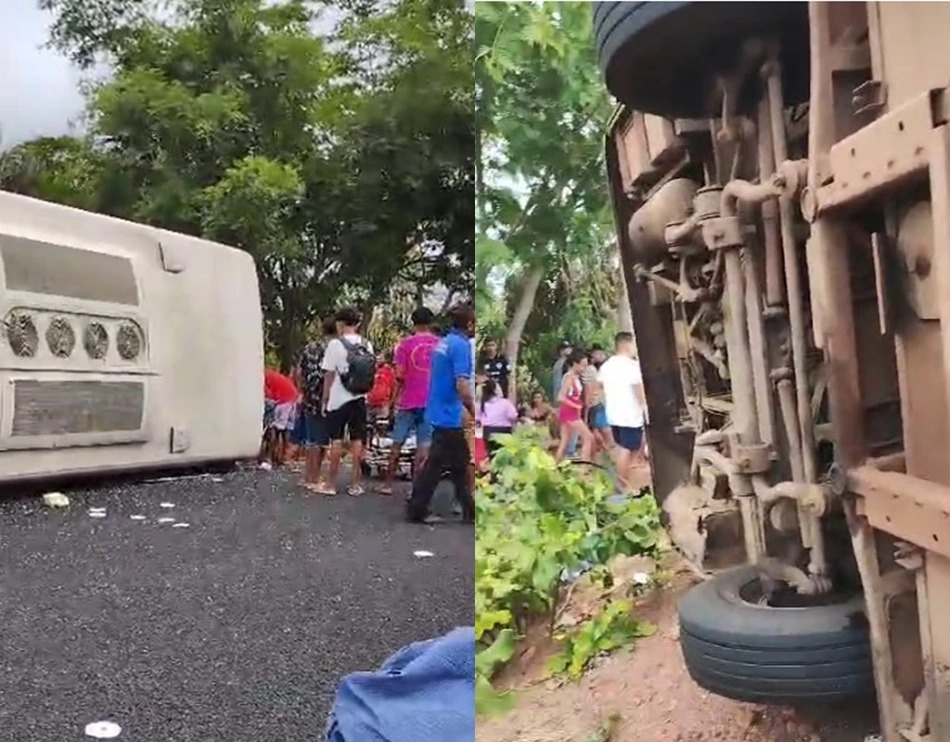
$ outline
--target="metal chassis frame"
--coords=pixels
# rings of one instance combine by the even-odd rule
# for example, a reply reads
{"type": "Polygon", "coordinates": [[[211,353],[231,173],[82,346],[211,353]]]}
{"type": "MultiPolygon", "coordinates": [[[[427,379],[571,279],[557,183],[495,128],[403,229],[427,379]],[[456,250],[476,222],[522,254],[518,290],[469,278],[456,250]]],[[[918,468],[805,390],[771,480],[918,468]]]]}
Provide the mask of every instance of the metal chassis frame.
{"type": "MultiPolygon", "coordinates": [[[[829,374],[829,396],[834,427],[838,493],[842,495],[866,598],[883,737],[886,742],[950,742],[950,481],[936,481],[933,473],[921,471],[907,431],[915,424],[911,415],[904,414],[905,458],[884,462],[868,460],[858,388],[858,348],[855,341],[846,237],[847,224],[859,210],[880,207],[909,184],[930,189],[934,235],[933,269],[939,290],[944,397],[950,401],[950,132],[943,89],[922,90],[916,98],[881,114],[874,122],[837,141],[833,85],[838,43],[832,38],[836,3],[809,2],[812,81],[808,186],[802,196],[802,209],[812,226],[808,257],[813,309],[818,315],[816,344],[824,348],[829,374]],[[889,606],[900,596],[915,598],[919,627],[894,625],[889,606]],[[911,698],[900,687],[895,672],[920,662],[922,692],[911,698]],[[898,551],[894,559],[886,557],[887,548],[898,551]]],[[[874,87],[883,88],[883,44],[878,3],[866,2],[874,87]]],[[[906,405],[904,369],[900,367],[902,406],[906,405]]],[[[950,420],[950,404],[942,413],[950,420]]]]}

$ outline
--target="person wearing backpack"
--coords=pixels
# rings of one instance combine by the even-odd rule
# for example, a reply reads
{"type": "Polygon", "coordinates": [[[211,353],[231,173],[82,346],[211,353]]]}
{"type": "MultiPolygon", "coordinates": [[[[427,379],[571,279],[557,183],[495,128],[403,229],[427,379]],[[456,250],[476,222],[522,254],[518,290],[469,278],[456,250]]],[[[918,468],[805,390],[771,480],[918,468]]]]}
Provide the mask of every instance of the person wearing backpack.
{"type": "Polygon", "coordinates": [[[322,362],[324,374],[323,407],[330,444],[328,482],[318,493],[325,495],[334,495],[337,478],[342,457],[344,439],[348,434],[352,461],[351,483],[347,489],[348,494],[355,496],[363,494],[361,465],[363,449],[367,433],[367,415],[366,396],[374,385],[377,363],[371,344],[359,334],[360,316],[354,308],[343,308],[337,314],[338,336],[328,343],[322,362]]]}

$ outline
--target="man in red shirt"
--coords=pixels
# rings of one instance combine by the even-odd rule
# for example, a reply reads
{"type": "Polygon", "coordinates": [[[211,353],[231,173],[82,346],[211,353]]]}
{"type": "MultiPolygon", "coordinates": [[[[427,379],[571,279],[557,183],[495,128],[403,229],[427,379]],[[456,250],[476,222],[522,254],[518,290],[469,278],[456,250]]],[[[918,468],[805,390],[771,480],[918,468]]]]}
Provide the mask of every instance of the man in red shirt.
{"type": "Polygon", "coordinates": [[[287,444],[288,431],[292,429],[295,421],[296,409],[300,394],[294,382],[287,376],[273,369],[265,369],[264,376],[265,409],[264,420],[264,440],[262,446],[262,457],[270,458],[272,465],[279,465],[283,462],[287,444]]]}

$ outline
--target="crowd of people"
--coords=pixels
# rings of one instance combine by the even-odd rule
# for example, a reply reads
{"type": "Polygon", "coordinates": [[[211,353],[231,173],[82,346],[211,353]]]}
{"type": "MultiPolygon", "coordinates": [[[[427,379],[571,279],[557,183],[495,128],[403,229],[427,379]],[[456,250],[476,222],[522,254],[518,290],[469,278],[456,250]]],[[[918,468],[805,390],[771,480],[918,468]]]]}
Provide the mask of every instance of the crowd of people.
{"type": "Polygon", "coordinates": [[[362,320],[356,309],[344,308],[323,322],[318,337],[310,338],[301,350],[289,375],[268,367],[264,372],[265,416],[261,457],[277,467],[304,457],[302,487],[322,496],[336,495],[344,454],[351,458],[346,492],[352,496],[364,495],[363,464],[366,444],[380,426],[392,422],[388,465],[376,492],[392,496],[401,452],[412,437],[415,444],[412,491],[407,498],[407,518],[415,523],[430,520],[429,507],[438,484],[444,477],[453,483],[464,521],[473,522],[475,386],[474,359],[475,314],[471,305],[459,305],[449,312],[448,326],[442,334],[435,330],[435,315],[423,306],[411,314],[412,329],[390,353],[374,347],[361,333],[362,320]]]}
{"type": "Polygon", "coordinates": [[[535,389],[527,403],[516,407],[510,394],[511,363],[499,351],[497,342],[489,340],[484,343],[478,361],[479,400],[477,416],[489,461],[498,446],[497,435],[512,432],[518,424],[531,424],[548,430],[556,443],[554,449],[557,458],[575,457],[580,460],[595,462],[602,457],[610,458],[622,486],[632,487],[633,468],[643,460],[645,453],[644,430],[647,414],[640,367],[632,333],[620,332],[615,337],[613,353],[609,355],[602,346],[595,345],[587,350],[578,349],[568,340],[560,344],[557,359],[552,369],[552,404],[548,403],[543,392],[535,389]]]}

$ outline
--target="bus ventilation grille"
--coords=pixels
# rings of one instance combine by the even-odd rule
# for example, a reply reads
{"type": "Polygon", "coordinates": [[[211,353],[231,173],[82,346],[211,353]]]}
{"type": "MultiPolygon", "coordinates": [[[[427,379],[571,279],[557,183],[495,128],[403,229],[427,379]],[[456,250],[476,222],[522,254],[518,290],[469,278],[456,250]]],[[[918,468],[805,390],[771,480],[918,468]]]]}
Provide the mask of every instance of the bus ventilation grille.
{"type": "Polygon", "coordinates": [[[55,356],[61,358],[66,358],[70,356],[75,348],[76,338],[74,330],[68,320],[62,317],[55,317],[50,323],[45,334],[46,340],[51,353],[55,356]]]}
{"type": "Polygon", "coordinates": [[[131,381],[42,381],[19,379],[13,383],[14,411],[11,430],[13,437],[124,432],[140,430],[143,424],[145,405],[145,390],[143,382],[131,381]]]}
{"type": "Polygon", "coordinates": [[[123,360],[130,361],[137,359],[141,355],[143,344],[142,334],[137,326],[131,323],[125,323],[120,326],[117,336],[117,346],[119,354],[123,360]]]}
{"type": "Polygon", "coordinates": [[[30,358],[35,356],[39,346],[39,335],[34,321],[29,315],[18,312],[12,312],[4,322],[4,333],[14,355],[23,358],[30,358]]]}
{"type": "Polygon", "coordinates": [[[109,343],[109,336],[105,326],[98,322],[94,322],[87,325],[84,332],[84,346],[89,356],[94,359],[101,359],[105,357],[108,351],[109,343]]]}

